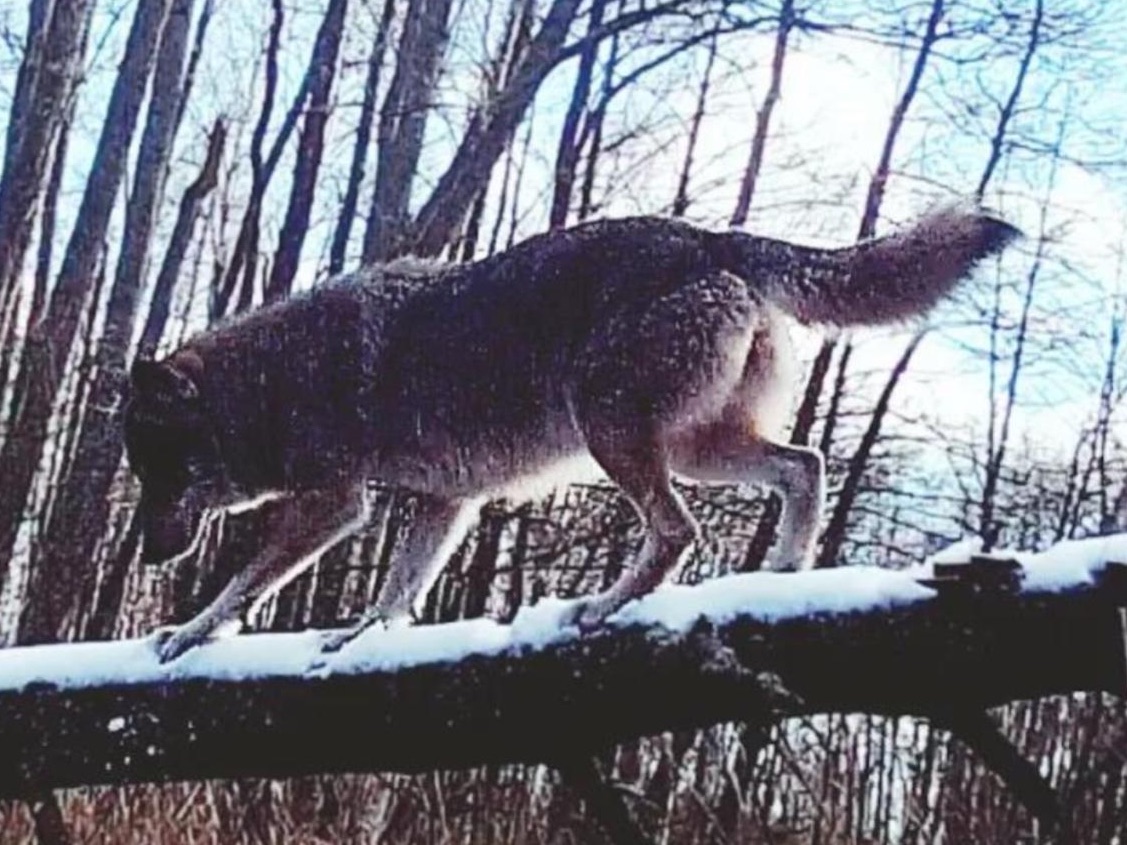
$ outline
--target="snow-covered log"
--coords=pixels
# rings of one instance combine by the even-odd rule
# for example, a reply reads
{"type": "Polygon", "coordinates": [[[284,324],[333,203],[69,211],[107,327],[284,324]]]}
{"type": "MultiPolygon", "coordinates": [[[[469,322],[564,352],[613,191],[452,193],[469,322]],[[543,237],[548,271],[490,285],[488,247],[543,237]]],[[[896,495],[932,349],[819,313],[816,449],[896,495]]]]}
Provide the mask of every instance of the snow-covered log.
{"type": "Polygon", "coordinates": [[[371,771],[416,771],[509,761],[566,762],[628,738],[731,720],[774,719],[790,714],[834,711],[925,715],[955,727],[971,724],[984,708],[1016,699],[1080,690],[1124,691],[1125,667],[1120,608],[1127,602],[1121,560],[1127,560],[1127,535],[1061,544],[1040,555],[1001,554],[1022,564],[952,564],[969,550],[955,549],[927,567],[897,572],[872,568],[844,568],[796,574],[759,573],[721,577],[692,587],[669,585],[621,612],[606,630],[583,638],[557,622],[568,603],[551,599],[522,611],[510,626],[484,619],[369,633],[318,666],[317,633],[243,635],[211,643],[164,667],[157,663],[150,640],[23,647],[0,651],[0,797],[17,797],[57,787],[223,777],[371,771]]]}

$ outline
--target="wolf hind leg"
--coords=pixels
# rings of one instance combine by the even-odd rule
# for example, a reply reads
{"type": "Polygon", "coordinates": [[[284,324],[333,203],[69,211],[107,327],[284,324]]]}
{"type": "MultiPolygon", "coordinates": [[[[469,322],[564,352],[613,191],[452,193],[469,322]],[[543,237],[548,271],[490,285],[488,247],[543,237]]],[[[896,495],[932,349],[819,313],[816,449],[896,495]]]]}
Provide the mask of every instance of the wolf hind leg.
{"type": "Polygon", "coordinates": [[[782,444],[757,436],[749,425],[729,419],[700,427],[679,436],[671,445],[673,471],[697,481],[760,484],[776,490],[783,502],[782,518],[779,525],[777,550],[771,559],[771,568],[782,570],[802,570],[811,567],[825,496],[825,474],[823,457],[817,449],[782,444]]]}
{"type": "Polygon", "coordinates": [[[607,430],[595,430],[588,433],[588,445],[593,456],[633,504],[645,526],[645,539],[638,557],[608,589],[594,596],[579,601],[574,620],[582,631],[591,630],[630,601],[645,596],[659,586],[676,567],[697,535],[697,525],[681,498],[673,488],[660,434],[651,428],[649,432],[627,432],[613,427],[607,430]]]}
{"type": "Polygon", "coordinates": [[[407,536],[400,547],[394,551],[388,572],[376,600],[352,626],[342,631],[331,632],[321,643],[322,652],[337,651],[376,623],[390,626],[408,623],[418,601],[428,593],[449,558],[463,538],[476,513],[471,502],[421,494],[416,501],[416,507],[407,536]]]}
{"type": "Polygon", "coordinates": [[[574,402],[577,420],[591,455],[636,508],[645,528],[645,539],[638,557],[608,589],[579,603],[575,619],[582,631],[592,629],[627,603],[653,591],[675,569],[697,535],[697,525],[671,482],[668,443],[674,433],[716,413],[739,383],[755,334],[766,316],[742,280],[720,271],[687,280],[670,293],[611,316],[590,338],[577,360],[574,402]]]}

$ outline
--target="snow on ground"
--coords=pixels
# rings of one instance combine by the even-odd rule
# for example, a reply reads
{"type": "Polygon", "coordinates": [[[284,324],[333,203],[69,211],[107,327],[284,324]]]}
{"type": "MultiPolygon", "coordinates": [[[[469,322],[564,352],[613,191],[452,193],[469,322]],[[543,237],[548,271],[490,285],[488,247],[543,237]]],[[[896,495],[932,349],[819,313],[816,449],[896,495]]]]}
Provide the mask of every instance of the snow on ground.
{"type": "MultiPolygon", "coordinates": [[[[1021,564],[1023,589],[1027,591],[1052,592],[1092,583],[1096,574],[1103,570],[1108,562],[1127,562],[1127,533],[1107,536],[1065,541],[1056,544],[1043,552],[1035,553],[1006,549],[992,550],[990,557],[1016,560],[1021,564]]],[[[934,555],[923,565],[906,569],[904,573],[912,577],[929,577],[932,563],[955,563],[967,560],[969,556],[980,552],[983,543],[977,537],[959,541],[934,555]]]]}
{"type": "MultiPolygon", "coordinates": [[[[320,657],[321,631],[228,637],[205,645],[162,667],[157,661],[152,639],[0,648],[0,689],[18,689],[37,681],[68,688],[110,684],[148,683],[173,678],[205,678],[224,680],[392,670],[406,666],[456,661],[466,656],[538,649],[577,636],[575,629],[560,622],[574,602],[551,598],[522,609],[510,626],[483,619],[367,632],[337,654],[320,657]]],[[[918,567],[896,571],[872,567],[843,567],[796,574],[764,572],[724,576],[693,586],[667,584],[612,617],[611,624],[660,624],[672,630],[685,630],[703,616],[721,624],[741,613],[768,621],[812,615],[901,606],[928,599],[935,594],[916,580],[930,575],[932,562],[958,562],[981,547],[972,541],[960,541],[918,567]]],[[[1063,542],[1040,554],[998,550],[993,556],[1016,558],[1024,567],[1023,590],[1056,591],[1090,583],[1107,561],[1127,561],[1127,533],[1103,538],[1063,542]]]]}

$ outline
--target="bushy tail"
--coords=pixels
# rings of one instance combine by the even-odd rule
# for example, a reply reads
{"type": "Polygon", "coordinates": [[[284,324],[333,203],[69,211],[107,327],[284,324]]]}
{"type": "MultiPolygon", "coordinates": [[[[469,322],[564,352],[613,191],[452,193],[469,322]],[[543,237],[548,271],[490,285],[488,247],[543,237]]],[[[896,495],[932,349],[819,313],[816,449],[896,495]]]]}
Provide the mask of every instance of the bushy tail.
{"type": "Polygon", "coordinates": [[[851,326],[893,323],[922,315],[949,293],[981,260],[999,252],[1022,232],[981,207],[947,207],[928,215],[906,230],[845,248],[829,250],[805,247],[733,231],[722,234],[727,268],[748,281],[769,300],[804,323],[851,326]]]}

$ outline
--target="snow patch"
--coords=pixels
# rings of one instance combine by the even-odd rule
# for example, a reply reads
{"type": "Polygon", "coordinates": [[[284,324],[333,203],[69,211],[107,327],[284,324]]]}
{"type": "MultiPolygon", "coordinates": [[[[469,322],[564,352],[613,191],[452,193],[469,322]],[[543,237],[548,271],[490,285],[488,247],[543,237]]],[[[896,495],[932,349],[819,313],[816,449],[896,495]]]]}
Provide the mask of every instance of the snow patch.
{"type": "Polygon", "coordinates": [[[932,598],[935,592],[900,572],[874,567],[842,567],[800,573],[760,572],[726,576],[709,580],[694,586],[665,584],[648,596],[624,608],[612,620],[623,623],[660,624],[675,630],[686,630],[702,617],[721,624],[741,614],[765,621],[895,607],[932,598]]]}
{"type": "MultiPolygon", "coordinates": [[[[1022,590],[1032,592],[1056,592],[1092,584],[1109,562],[1127,562],[1127,533],[1099,537],[1062,541],[1039,553],[1007,549],[997,549],[990,552],[989,557],[1016,560],[1022,567],[1022,590]]],[[[934,563],[955,563],[967,561],[971,555],[981,553],[982,543],[977,537],[958,541],[929,558],[923,565],[903,570],[914,578],[931,577],[934,563]]]]}
{"type": "MultiPolygon", "coordinates": [[[[0,690],[18,690],[36,682],[62,688],[149,683],[175,679],[239,680],[280,676],[314,678],[330,675],[396,670],[404,667],[457,661],[472,655],[491,655],[538,650],[579,636],[575,627],[565,624],[576,602],[550,597],[531,607],[523,607],[509,626],[483,618],[433,625],[367,631],[337,653],[323,655],[319,649],[326,632],[248,634],[213,641],[164,666],[157,661],[154,638],[0,649],[0,690]]],[[[938,553],[922,566],[896,571],[873,567],[845,567],[799,573],[762,572],[724,576],[693,586],[666,584],[612,616],[608,625],[659,625],[674,631],[685,631],[702,618],[721,624],[741,614],[765,621],[898,607],[930,599],[935,593],[917,580],[932,575],[932,563],[962,561],[982,548],[976,541],[962,541],[938,553]]],[[[1127,561],[1127,534],[1060,543],[1039,555],[1000,549],[993,556],[1016,559],[1024,566],[1024,591],[1057,591],[1090,584],[1109,561],[1127,561]]],[[[124,717],[108,721],[106,731],[117,732],[127,727],[124,717]]]]}

